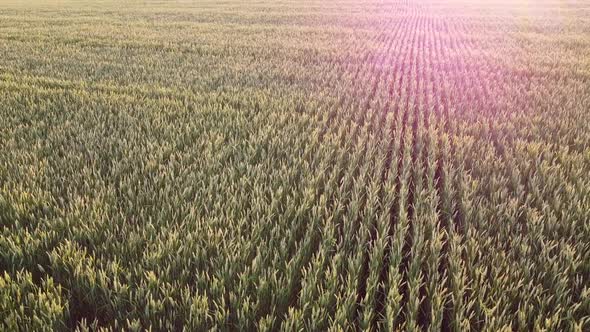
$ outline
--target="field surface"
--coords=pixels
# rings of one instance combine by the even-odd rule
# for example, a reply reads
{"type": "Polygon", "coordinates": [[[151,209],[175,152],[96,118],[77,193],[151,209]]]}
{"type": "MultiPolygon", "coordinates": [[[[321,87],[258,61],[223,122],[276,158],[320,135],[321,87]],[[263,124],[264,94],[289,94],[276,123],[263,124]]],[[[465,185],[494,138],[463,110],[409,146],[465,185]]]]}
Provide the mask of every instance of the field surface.
{"type": "Polygon", "coordinates": [[[395,331],[590,331],[590,1],[533,0],[319,1],[1,1],[0,6],[0,331],[139,330],[166,331],[395,331]]]}

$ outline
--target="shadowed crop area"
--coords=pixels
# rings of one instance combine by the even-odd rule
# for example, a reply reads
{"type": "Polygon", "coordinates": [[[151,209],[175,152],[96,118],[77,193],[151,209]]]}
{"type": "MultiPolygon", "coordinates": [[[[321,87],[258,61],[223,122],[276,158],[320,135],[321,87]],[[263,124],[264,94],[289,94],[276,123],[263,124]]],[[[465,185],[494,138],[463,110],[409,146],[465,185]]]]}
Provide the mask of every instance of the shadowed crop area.
{"type": "Polygon", "coordinates": [[[0,1],[0,331],[480,331],[589,331],[590,319],[590,2],[557,0],[293,1],[0,1]]]}

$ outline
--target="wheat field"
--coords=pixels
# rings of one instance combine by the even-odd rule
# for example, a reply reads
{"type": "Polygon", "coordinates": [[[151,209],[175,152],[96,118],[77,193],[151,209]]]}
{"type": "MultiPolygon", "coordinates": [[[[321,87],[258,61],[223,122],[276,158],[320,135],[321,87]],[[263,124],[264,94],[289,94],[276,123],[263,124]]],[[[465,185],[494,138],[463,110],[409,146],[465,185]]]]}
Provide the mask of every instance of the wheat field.
{"type": "Polygon", "coordinates": [[[199,1],[4,1],[0,1],[0,331],[590,331],[590,1],[473,0],[199,1]]]}

